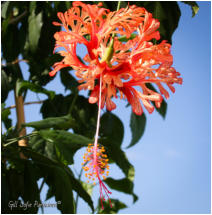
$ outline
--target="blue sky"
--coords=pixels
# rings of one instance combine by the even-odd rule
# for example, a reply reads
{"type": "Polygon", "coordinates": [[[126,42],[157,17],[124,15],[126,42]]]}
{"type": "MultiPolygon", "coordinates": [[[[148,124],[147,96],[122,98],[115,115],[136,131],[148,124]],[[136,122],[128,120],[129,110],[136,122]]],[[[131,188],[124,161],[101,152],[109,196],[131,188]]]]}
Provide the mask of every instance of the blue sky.
{"type": "MultiPolygon", "coordinates": [[[[139,213],[210,213],[211,193],[211,177],[211,162],[210,158],[211,150],[210,146],[211,142],[211,90],[210,86],[211,80],[211,2],[198,2],[200,9],[197,15],[193,19],[190,7],[182,3],[179,3],[182,13],[179,25],[173,36],[172,53],[174,57],[174,67],[180,72],[183,79],[183,85],[176,86],[176,92],[169,97],[168,102],[168,110],[165,121],[155,110],[151,115],[146,113],[147,119],[147,123],[144,135],[137,145],[131,148],[126,150],[127,156],[135,168],[135,185],[134,190],[140,199],[134,204],[132,202],[132,197],[115,191],[114,190],[110,198],[116,198],[122,201],[130,207],[119,212],[128,214],[139,213]]],[[[117,108],[113,113],[117,114],[124,123],[125,133],[124,138],[123,147],[127,146],[131,140],[131,135],[129,124],[131,108],[125,108],[126,102],[116,100],[117,108]]],[[[39,112],[40,105],[25,106],[26,120],[28,122],[42,119],[41,114],[39,112]]],[[[47,88],[64,94],[64,89],[60,83],[59,74],[55,79],[47,85],[47,88]]],[[[110,176],[118,179],[124,176],[122,172],[115,166],[111,166],[110,176]]],[[[79,205],[78,213],[90,213],[87,204],[80,200],[79,205]]],[[[80,150],[75,157],[75,170],[80,168],[82,154],[84,150],[80,150]]],[[[28,93],[26,101],[33,101],[37,100],[37,96],[32,93],[28,93]]],[[[7,101],[7,106],[14,104],[14,96],[11,92],[7,101]]],[[[59,213],[55,208],[45,208],[45,213],[59,213]]],[[[25,78],[28,78],[27,66],[22,64],[25,78]]],[[[47,188],[48,187],[44,186],[42,197],[44,201],[47,188]]],[[[16,122],[15,110],[12,110],[13,123],[16,122]]],[[[94,189],[93,194],[93,199],[98,196],[98,190],[94,189]]],[[[45,99],[45,96],[39,95],[39,99],[45,99]]],[[[54,199],[47,201],[53,203],[54,199]]],[[[28,128],[28,132],[32,131],[28,128]]]]}

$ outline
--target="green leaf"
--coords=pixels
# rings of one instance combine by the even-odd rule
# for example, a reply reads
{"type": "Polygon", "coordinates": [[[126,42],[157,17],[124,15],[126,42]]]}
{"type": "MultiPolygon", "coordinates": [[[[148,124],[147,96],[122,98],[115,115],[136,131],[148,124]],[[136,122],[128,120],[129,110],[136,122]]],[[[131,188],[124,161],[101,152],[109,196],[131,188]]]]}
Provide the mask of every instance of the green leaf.
{"type": "Polygon", "coordinates": [[[48,174],[45,181],[52,188],[52,192],[54,195],[57,202],[57,208],[64,214],[71,214],[75,213],[75,207],[72,189],[72,185],[68,175],[67,174],[63,169],[57,166],[55,166],[51,168],[45,168],[45,170],[48,174]]]}
{"type": "Polygon", "coordinates": [[[5,19],[7,16],[8,11],[9,7],[9,5],[12,3],[8,1],[3,3],[2,2],[1,9],[1,17],[5,19]]]}
{"type": "Polygon", "coordinates": [[[193,17],[197,14],[199,10],[199,6],[196,1],[181,1],[184,3],[190,6],[192,11],[192,17],[193,17]]]}
{"type": "Polygon", "coordinates": [[[51,99],[53,99],[55,95],[55,92],[53,91],[49,91],[39,85],[32,83],[28,81],[24,81],[18,80],[17,83],[16,91],[16,95],[21,95],[23,91],[28,89],[32,91],[37,93],[41,93],[45,94],[51,99]]]}
{"type": "Polygon", "coordinates": [[[48,158],[52,160],[58,160],[58,158],[56,154],[55,144],[51,142],[47,141],[38,135],[36,136],[35,136],[29,139],[28,143],[31,148],[32,146],[32,148],[35,152],[39,153],[48,158]]]}
{"type": "Polygon", "coordinates": [[[106,137],[108,142],[115,142],[116,145],[120,147],[121,146],[124,134],[124,127],[122,121],[115,115],[109,112],[103,114],[101,118],[100,135],[102,136],[103,134],[105,138],[106,137]]]}
{"type": "Polygon", "coordinates": [[[117,190],[124,193],[129,194],[133,196],[133,202],[135,203],[137,201],[138,197],[133,192],[134,183],[130,180],[126,178],[120,179],[114,179],[110,177],[105,180],[104,180],[107,185],[112,189],[117,190]]]}
{"type": "Polygon", "coordinates": [[[34,214],[37,213],[39,208],[38,207],[34,207],[34,204],[37,202],[38,204],[41,203],[40,198],[40,193],[38,188],[36,172],[34,165],[33,165],[29,162],[25,162],[24,177],[24,187],[22,197],[24,201],[24,202],[28,202],[32,204],[33,206],[28,208],[27,207],[27,212],[30,213],[34,214]]]}
{"type": "Polygon", "coordinates": [[[109,200],[105,201],[104,204],[104,209],[102,209],[101,205],[101,201],[99,198],[98,208],[98,212],[96,213],[101,214],[117,214],[119,210],[123,209],[127,207],[126,204],[125,204],[117,199],[111,199],[110,198],[111,202],[112,207],[110,207],[110,203],[109,200]]]}
{"type": "Polygon", "coordinates": [[[165,118],[167,111],[167,102],[165,100],[164,98],[161,104],[160,108],[157,108],[155,105],[155,103],[152,104],[155,106],[157,112],[165,119],[165,118]]]}
{"type": "Polygon", "coordinates": [[[10,109],[6,108],[8,109],[4,109],[5,105],[4,102],[1,106],[2,112],[1,113],[1,117],[2,121],[4,124],[7,130],[8,129],[12,126],[12,121],[9,117],[10,113],[11,115],[10,109]]]}
{"type": "Polygon", "coordinates": [[[138,143],[138,142],[143,135],[145,130],[146,122],[146,117],[144,113],[141,116],[134,114],[132,111],[131,115],[130,126],[132,134],[132,139],[130,145],[126,148],[129,148],[133,146],[137,143],[138,143]]]}
{"type": "Polygon", "coordinates": [[[11,63],[11,62],[15,61],[20,53],[20,42],[19,44],[20,39],[19,30],[17,26],[15,25],[9,25],[8,22],[10,20],[4,20],[3,25],[3,27],[2,25],[4,31],[2,35],[2,50],[3,56],[6,60],[6,61],[11,63]]]}
{"type": "Polygon", "coordinates": [[[70,74],[69,75],[68,71],[62,71],[64,72],[60,72],[60,75],[61,81],[65,87],[65,90],[69,89],[73,92],[77,92],[78,90],[77,88],[79,84],[75,78],[70,74]]]}
{"type": "Polygon", "coordinates": [[[6,74],[9,85],[8,86],[10,91],[15,89],[17,80],[19,79],[22,80],[23,78],[20,66],[19,64],[13,64],[11,65],[11,64],[9,65],[5,67],[4,66],[4,71],[6,74]]]}
{"type": "Polygon", "coordinates": [[[88,203],[88,204],[94,213],[94,211],[93,202],[88,192],[90,192],[90,187],[88,190],[89,184],[87,188],[84,187],[74,176],[71,170],[67,167],[64,168],[66,168],[66,172],[67,172],[70,178],[73,188],[84,201],[88,203]]]}
{"type": "Polygon", "coordinates": [[[91,197],[92,195],[94,185],[87,183],[86,183],[82,181],[81,182],[82,186],[87,192],[91,197]]]}
{"type": "Polygon", "coordinates": [[[122,142],[124,132],[123,129],[123,125],[119,118],[109,112],[103,115],[101,119],[100,134],[100,136],[99,143],[105,146],[106,152],[108,156],[110,162],[115,162],[120,168],[124,173],[129,180],[133,181],[134,179],[134,168],[130,163],[127,158],[125,154],[121,149],[120,147],[122,142]]]}
{"type": "Polygon", "coordinates": [[[1,70],[1,102],[3,102],[7,99],[9,91],[9,87],[10,89],[8,78],[3,68],[1,70]]]}
{"type": "Polygon", "coordinates": [[[73,128],[75,124],[75,122],[70,115],[65,115],[67,116],[57,117],[51,117],[38,121],[27,123],[23,124],[23,126],[30,127],[32,127],[38,130],[43,129],[51,128],[58,129],[66,129],[73,128]]]}
{"type": "Polygon", "coordinates": [[[55,96],[53,100],[46,100],[43,104],[41,108],[41,112],[44,118],[48,117],[52,117],[63,116],[68,114],[73,103],[73,108],[71,114],[76,123],[73,129],[75,133],[77,133],[90,138],[94,138],[93,137],[95,133],[96,126],[97,110],[97,105],[95,104],[89,104],[88,99],[82,96],[77,96],[77,98],[76,99],[76,94],[73,94],[66,96],[60,94],[55,96]]]}
{"type": "MultiPolygon", "coordinates": [[[[82,199],[87,202],[93,211],[94,211],[93,203],[91,198],[89,194],[84,189],[81,184],[74,176],[72,172],[68,167],[63,164],[58,162],[59,161],[54,160],[35,152],[30,149],[26,147],[21,147],[21,151],[24,152],[25,155],[29,157],[40,166],[44,176],[47,177],[50,175],[47,179],[47,183],[49,187],[53,186],[52,189],[53,189],[55,185],[55,180],[59,180],[57,179],[58,178],[54,179],[56,177],[55,172],[59,171],[58,168],[61,168],[60,174],[63,174],[62,171],[67,174],[69,181],[68,183],[68,181],[66,175],[65,177],[65,181],[61,181],[60,184],[65,183],[70,189],[69,184],[69,182],[74,190],[75,190],[82,199]]],[[[62,204],[65,204],[65,208],[70,206],[66,205],[66,204],[72,204],[72,200],[71,198],[69,202],[68,200],[70,199],[65,199],[64,203],[62,199],[58,199],[61,200],[62,204]]],[[[53,190],[50,192],[53,192],[55,196],[56,195],[60,196],[59,191],[60,185],[59,188],[55,188],[59,190],[53,190]]],[[[67,198],[68,193],[66,196],[67,191],[63,190],[61,190],[61,194],[65,198],[67,198]],[[62,191],[64,191],[64,193],[62,193],[62,191]]],[[[72,210],[74,206],[71,205],[72,210]]],[[[63,213],[68,213],[67,211],[63,213]]]]}
{"type": "Polygon", "coordinates": [[[40,111],[42,114],[43,118],[54,117],[58,117],[63,116],[68,114],[69,107],[72,102],[73,98],[74,97],[68,96],[66,96],[66,97],[61,94],[57,95],[54,96],[53,100],[48,99],[44,101],[42,106],[40,110],[40,111]]]}
{"type": "Polygon", "coordinates": [[[28,22],[28,27],[29,43],[29,47],[32,53],[34,53],[36,51],[38,44],[40,36],[41,29],[43,24],[42,19],[42,12],[35,14],[35,9],[33,9],[32,12],[29,17],[28,22]]]}
{"type": "Polygon", "coordinates": [[[45,182],[50,186],[52,186],[53,191],[55,198],[57,202],[57,207],[61,212],[62,213],[74,213],[75,209],[74,206],[74,202],[72,189],[72,185],[70,180],[69,177],[66,172],[58,162],[50,159],[38,153],[34,152],[28,148],[24,147],[21,147],[21,149],[24,153],[26,155],[39,165],[41,166],[40,170],[42,171],[45,178],[45,182]]]}
{"type": "Polygon", "coordinates": [[[47,141],[54,143],[56,148],[56,152],[58,157],[61,161],[63,163],[66,165],[71,164],[73,164],[73,156],[76,151],[82,147],[84,147],[93,142],[94,141],[83,136],[71,133],[66,131],[60,130],[42,130],[38,132],[42,137],[43,138],[47,141]]]}

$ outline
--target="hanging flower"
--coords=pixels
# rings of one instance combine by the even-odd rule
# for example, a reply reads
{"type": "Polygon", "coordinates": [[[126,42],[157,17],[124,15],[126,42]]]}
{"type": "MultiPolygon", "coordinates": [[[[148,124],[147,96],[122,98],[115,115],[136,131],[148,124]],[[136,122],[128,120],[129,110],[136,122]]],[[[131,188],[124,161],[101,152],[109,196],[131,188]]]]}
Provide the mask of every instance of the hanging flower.
{"type": "Polygon", "coordinates": [[[101,4],[95,5],[91,5],[80,2],[73,2],[73,7],[63,14],[59,12],[58,16],[62,23],[54,22],[54,25],[62,26],[65,30],[55,33],[56,44],[55,50],[61,46],[64,50],[57,52],[64,57],[62,61],[54,64],[53,69],[49,74],[53,76],[60,70],[65,67],[71,67],[76,71],[75,74],[79,80],[80,85],[78,89],[91,90],[91,94],[89,100],[90,103],[97,103],[99,92],[99,78],[102,74],[102,93],[101,108],[105,107],[110,111],[116,108],[116,104],[112,100],[112,98],[126,98],[131,105],[134,113],[138,115],[142,114],[143,110],[140,101],[150,114],[155,109],[151,102],[155,102],[155,106],[159,108],[163,99],[162,95],[169,99],[169,94],[163,85],[167,85],[172,92],[176,92],[173,83],[182,84],[182,79],[179,74],[172,66],[173,62],[173,58],[170,52],[171,45],[164,41],[159,44],[153,44],[152,39],[160,40],[160,35],[157,30],[160,24],[159,21],[153,18],[151,13],[149,13],[143,8],[138,7],[134,5],[112,12],[104,8],[100,8],[101,4]],[[76,48],[77,44],[84,44],[87,48],[87,53],[84,58],[84,63],[79,60],[76,53],[76,48]],[[159,89],[160,93],[155,92],[147,87],[146,83],[154,83],[159,89]],[[119,37],[124,36],[128,38],[134,33],[134,38],[124,43],[119,41],[119,37]],[[108,45],[113,42],[113,47],[108,51],[108,45]],[[112,34],[116,34],[113,41],[112,34]]]}
{"type": "Polygon", "coordinates": [[[99,107],[96,133],[94,145],[89,145],[84,156],[83,166],[87,178],[95,182],[97,178],[100,186],[100,199],[104,201],[103,190],[106,195],[111,194],[103,182],[108,173],[108,160],[104,152],[105,148],[98,146],[98,137],[100,114],[100,109],[105,107],[110,111],[116,108],[116,104],[111,100],[114,98],[127,99],[131,105],[134,113],[140,116],[143,112],[142,104],[150,114],[154,111],[153,101],[158,109],[162,102],[163,96],[168,99],[169,95],[168,91],[164,88],[165,84],[172,92],[176,92],[173,83],[182,84],[182,79],[179,74],[172,66],[173,62],[173,58],[170,51],[171,45],[164,41],[159,44],[155,44],[151,41],[160,39],[160,35],[158,29],[160,24],[158,20],[154,19],[151,14],[143,8],[132,5],[114,12],[104,8],[101,8],[102,4],[94,5],[85,4],[81,2],[73,2],[73,7],[64,13],[57,13],[61,23],[53,22],[54,25],[63,27],[63,30],[55,33],[56,44],[54,51],[59,48],[63,49],[57,52],[63,57],[63,61],[53,64],[53,70],[49,73],[52,77],[61,69],[67,67],[71,67],[75,70],[75,74],[78,79],[79,84],[79,90],[90,90],[91,92],[89,99],[89,103],[98,103],[99,107]],[[76,55],[77,44],[82,44],[86,46],[87,52],[82,62],[76,55]],[[155,84],[158,88],[160,93],[155,92],[148,87],[148,83],[155,84]],[[121,37],[131,38],[125,42],[120,41],[121,37]]]}

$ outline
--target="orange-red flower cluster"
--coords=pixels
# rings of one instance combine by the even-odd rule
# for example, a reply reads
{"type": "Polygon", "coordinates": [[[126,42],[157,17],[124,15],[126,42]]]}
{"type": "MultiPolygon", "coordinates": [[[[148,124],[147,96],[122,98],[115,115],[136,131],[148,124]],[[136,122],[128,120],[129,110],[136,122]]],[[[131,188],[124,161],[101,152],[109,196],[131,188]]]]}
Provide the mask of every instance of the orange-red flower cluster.
{"type": "Polygon", "coordinates": [[[158,20],[154,19],[151,14],[144,9],[133,5],[114,12],[104,8],[101,8],[102,4],[95,5],[91,5],[80,2],[73,2],[73,7],[63,14],[59,12],[58,16],[62,23],[53,22],[54,24],[65,28],[59,32],[55,33],[56,44],[55,49],[62,47],[63,51],[57,51],[64,57],[62,61],[54,64],[53,69],[50,73],[51,76],[55,76],[56,72],[65,67],[71,67],[76,71],[75,73],[80,83],[79,89],[91,90],[89,101],[91,103],[98,103],[100,85],[99,84],[100,75],[102,77],[101,108],[105,107],[110,111],[116,108],[116,104],[112,100],[112,98],[126,98],[131,105],[134,113],[138,115],[142,114],[143,110],[140,100],[149,113],[153,113],[154,107],[150,102],[155,102],[156,107],[160,107],[164,95],[166,99],[170,96],[168,92],[164,87],[164,83],[173,93],[175,90],[173,83],[183,84],[179,73],[172,67],[173,61],[173,57],[170,52],[171,45],[164,41],[159,44],[153,44],[152,39],[160,40],[160,36],[158,29],[160,24],[158,20]],[[77,58],[76,50],[77,44],[84,44],[87,48],[87,53],[84,58],[84,63],[77,58]],[[112,35],[115,35],[114,39],[112,55],[105,60],[105,54],[109,45],[113,39],[112,35]],[[155,92],[147,87],[146,83],[154,83],[158,88],[160,93],[155,92]],[[128,38],[133,34],[136,36],[126,42],[122,42],[118,39],[122,36],[128,38]]]}

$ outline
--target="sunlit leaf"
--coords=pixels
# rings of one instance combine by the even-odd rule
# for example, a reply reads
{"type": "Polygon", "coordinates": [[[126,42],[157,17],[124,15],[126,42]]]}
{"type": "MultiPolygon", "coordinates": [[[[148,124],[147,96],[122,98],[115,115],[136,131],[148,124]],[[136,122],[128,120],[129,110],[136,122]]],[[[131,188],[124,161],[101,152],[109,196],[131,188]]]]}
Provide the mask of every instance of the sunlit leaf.
{"type": "Polygon", "coordinates": [[[32,12],[29,17],[28,22],[29,23],[28,26],[29,32],[28,30],[29,38],[29,46],[31,51],[34,52],[37,48],[38,43],[40,36],[41,29],[43,24],[42,19],[42,12],[41,12],[37,14],[35,13],[35,9],[33,9],[32,12]]]}
{"type": "Polygon", "coordinates": [[[7,15],[9,6],[9,5],[12,3],[8,1],[1,4],[1,17],[5,19],[7,15]]]}
{"type": "Polygon", "coordinates": [[[17,81],[16,90],[16,95],[21,95],[23,91],[28,89],[32,91],[37,93],[41,93],[45,94],[51,99],[53,99],[55,95],[55,93],[56,92],[47,90],[39,85],[32,83],[28,81],[19,81],[21,80],[17,81]]]}
{"type": "Polygon", "coordinates": [[[70,115],[65,115],[67,116],[57,117],[51,117],[38,121],[27,123],[23,124],[23,126],[30,127],[32,127],[39,130],[42,129],[52,128],[57,129],[64,129],[73,128],[75,124],[75,122],[70,115]]]}

